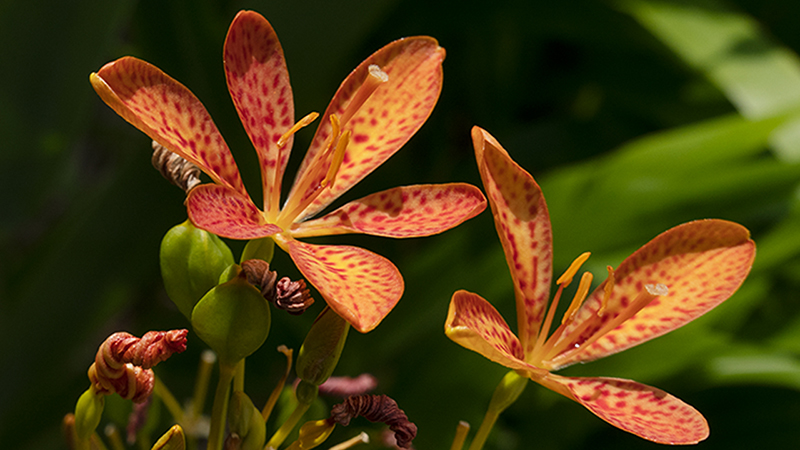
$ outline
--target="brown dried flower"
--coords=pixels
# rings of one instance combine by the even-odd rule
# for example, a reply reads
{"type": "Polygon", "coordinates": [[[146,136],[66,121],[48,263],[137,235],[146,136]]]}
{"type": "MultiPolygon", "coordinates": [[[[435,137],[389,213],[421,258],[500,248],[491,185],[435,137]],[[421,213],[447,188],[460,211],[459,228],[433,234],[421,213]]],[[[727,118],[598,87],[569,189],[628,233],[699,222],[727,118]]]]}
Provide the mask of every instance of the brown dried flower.
{"type": "Polygon", "coordinates": [[[269,262],[257,259],[243,261],[241,267],[247,278],[248,282],[259,287],[263,297],[273,303],[279,308],[298,316],[314,303],[304,280],[293,281],[287,277],[278,279],[277,272],[269,270],[269,262]]]}
{"type": "Polygon", "coordinates": [[[343,403],[333,406],[329,420],[344,426],[348,425],[351,419],[360,415],[372,422],[384,422],[394,432],[397,445],[402,448],[409,448],[417,432],[417,428],[415,424],[409,421],[405,413],[400,409],[395,401],[386,395],[361,395],[348,397],[343,403]]]}
{"type": "Polygon", "coordinates": [[[170,151],[156,141],[152,141],[152,147],[154,151],[151,160],[153,166],[171,183],[181,188],[187,193],[195,186],[201,183],[200,176],[201,170],[195,165],[178,155],[170,151]]]}
{"type": "Polygon", "coordinates": [[[94,362],[89,369],[88,375],[97,392],[109,395],[116,392],[124,398],[138,403],[148,398],[152,391],[154,378],[151,368],[160,362],[165,360],[175,353],[183,352],[186,348],[187,329],[166,331],[152,331],[139,338],[125,332],[117,332],[108,337],[99,348],[94,362]]]}

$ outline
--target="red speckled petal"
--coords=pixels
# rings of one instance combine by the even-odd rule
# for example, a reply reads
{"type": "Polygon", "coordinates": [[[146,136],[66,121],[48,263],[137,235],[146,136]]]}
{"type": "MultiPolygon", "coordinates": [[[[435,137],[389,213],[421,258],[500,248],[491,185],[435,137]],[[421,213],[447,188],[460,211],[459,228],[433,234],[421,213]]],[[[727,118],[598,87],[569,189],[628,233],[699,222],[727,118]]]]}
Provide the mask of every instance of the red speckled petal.
{"type": "Polygon", "coordinates": [[[359,233],[398,238],[427,236],[439,233],[454,227],[482,212],[486,206],[485,198],[478,188],[463,182],[443,185],[419,185],[395,188],[371,195],[347,204],[319,219],[304,222],[291,230],[294,237],[355,233],[359,233]]]}
{"type": "Polygon", "coordinates": [[[265,210],[274,190],[280,191],[282,178],[292,145],[291,138],[281,151],[275,143],[294,123],[294,109],[292,92],[282,49],[276,34],[268,21],[256,12],[241,10],[234,19],[227,34],[224,50],[225,71],[229,90],[239,116],[258,154],[265,193],[265,210]]]}
{"type": "Polygon", "coordinates": [[[472,134],[476,157],[486,193],[490,203],[496,226],[513,280],[517,306],[519,336],[526,354],[530,354],[534,346],[548,301],[552,272],[552,238],[550,220],[545,200],[540,188],[531,175],[514,162],[498,142],[484,130],[474,126],[472,134]]]}
{"type": "Polygon", "coordinates": [[[243,195],[247,194],[230,151],[202,103],[184,86],[153,65],[133,57],[123,57],[102,67],[97,73],[90,76],[92,86],[104,101],[123,118],[166,148],[198,166],[216,182],[232,188],[243,195]]]}
{"type": "Polygon", "coordinates": [[[187,211],[190,219],[196,226],[223,237],[245,240],[267,237],[283,231],[279,227],[266,221],[262,212],[258,210],[249,198],[223,186],[211,184],[204,184],[196,187],[190,191],[186,201],[187,211]]]}
{"type": "Polygon", "coordinates": [[[731,296],[743,282],[749,272],[755,257],[755,244],[749,237],[749,231],[743,226],[723,220],[700,220],[680,225],[661,234],[623,261],[616,272],[616,283],[603,316],[599,318],[596,313],[602,301],[604,284],[600,285],[578,312],[575,320],[563,336],[590,320],[589,326],[576,337],[571,335],[568,349],[552,359],[553,369],[581,361],[589,361],[612,354],[664,334],[685,324],[709,311],[731,296]],[[569,350],[580,344],[600,329],[602,325],[622,312],[642,290],[645,284],[665,284],[669,290],[668,295],[657,297],[633,316],[579,352],[569,350]]]}
{"type": "Polygon", "coordinates": [[[537,382],[578,402],[602,419],[614,426],[648,440],[663,444],[694,444],[707,438],[709,434],[709,427],[704,417],[696,409],[677,398],[661,390],[634,381],[614,378],[570,378],[549,374],[542,379],[532,378],[537,382]]]}
{"type": "Polygon", "coordinates": [[[474,351],[495,362],[512,369],[544,374],[544,372],[524,362],[524,356],[521,344],[502,317],[490,303],[478,295],[464,290],[458,290],[452,297],[445,326],[445,333],[453,341],[466,348],[474,351]]]}
{"type": "Polygon", "coordinates": [[[348,246],[329,246],[308,244],[293,240],[285,240],[279,242],[288,252],[303,275],[323,296],[330,307],[360,332],[365,333],[375,328],[392,309],[401,297],[404,289],[404,282],[397,268],[386,258],[361,248],[348,246]]]}
{"type": "MultiPolygon", "coordinates": [[[[410,37],[390,43],[366,59],[346,78],[333,98],[324,115],[310,147],[300,167],[291,195],[307,196],[309,192],[299,193],[294,191],[307,171],[316,154],[323,149],[331,132],[330,115],[335,113],[341,116],[353,95],[366,79],[369,65],[377,64],[390,78],[376,90],[369,99],[342,128],[342,132],[351,129],[352,135],[334,186],[321,194],[299,217],[309,217],[317,213],[385,161],[403,146],[422,125],[430,114],[439,96],[442,84],[442,63],[445,53],[434,38],[426,37],[410,37]]],[[[325,174],[324,170],[316,175],[320,180],[325,174]]]]}

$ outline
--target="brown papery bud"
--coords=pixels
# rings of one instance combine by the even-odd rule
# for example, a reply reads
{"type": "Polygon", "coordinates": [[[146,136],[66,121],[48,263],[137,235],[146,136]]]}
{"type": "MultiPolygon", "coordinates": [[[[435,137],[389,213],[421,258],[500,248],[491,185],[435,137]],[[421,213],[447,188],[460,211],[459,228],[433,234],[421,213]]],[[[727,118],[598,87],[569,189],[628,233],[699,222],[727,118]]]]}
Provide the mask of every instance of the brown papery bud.
{"type": "Polygon", "coordinates": [[[188,193],[192,188],[201,182],[200,177],[201,172],[200,168],[178,155],[172,152],[157,142],[152,140],[152,147],[154,151],[151,160],[153,166],[171,183],[179,187],[188,193]]]}
{"type": "Polygon", "coordinates": [[[241,267],[246,276],[249,283],[259,287],[262,296],[267,300],[275,304],[278,308],[295,315],[301,314],[314,303],[304,280],[292,281],[289,277],[278,278],[277,272],[271,270],[268,262],[258,259],[253,259],[242,262],[241,267]]]}

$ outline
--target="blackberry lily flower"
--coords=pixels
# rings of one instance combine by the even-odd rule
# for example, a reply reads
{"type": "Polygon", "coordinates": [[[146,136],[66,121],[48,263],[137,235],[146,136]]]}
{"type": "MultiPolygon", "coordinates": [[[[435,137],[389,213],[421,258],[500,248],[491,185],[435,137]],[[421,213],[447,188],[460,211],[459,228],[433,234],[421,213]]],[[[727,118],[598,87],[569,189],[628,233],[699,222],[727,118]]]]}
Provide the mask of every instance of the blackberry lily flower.
{"type": "Polygon", "coordinates": [[[552,245],[550,220],[544,197],[533,177],[513,161],[497,141],[484,130],[474,127],[472,134],[478,165],[513,280],[517,309],[519,338],[514,334],[494,307],[479,295],[461,290],[453,295],[445,328],[446,334],[457,343],[513,370],[518,374],[576,401],[610,424],[649,440],[669,444],[687,444],[699,442],[708,436],[708,426],[703,416],[693,408],[668,393],[630,380],[598,377],[564,377],[551,372],[578,362],[587,362],[613,354],[671,331],[702,315],[730,297],[747,276],[755,257],[755,245],[744,226],[721,220],[701,220],[682,224],[661,234],[624,260],[616,270],[609,267],[609,277],[587,298],[592,274],[584,273],[574,299],[554,333],[549,332],[560,295],[590,254],[582,254],[557,282],[558,289],[546,313],[552,274],[552,245]]]}
{"type": "Polygon", "coordinates": [[[468,184],[418,185],[389,189],[349,203],[320,218],[310,219],[390,157],[422,126],[434,107],[441,89],[444,51],[431,37],[410,37],[390,43],[366,59],[344,80],[327,108],[283,207],[279,208],[281,184],[295,132],[312,122],[319,114],[311,113],[295,124],[293,98],[283,52],[275,32],[266,19],[252,11],[240,11],[230,26],[224,47],[225,73],[234,105],[259,157],[263,188],[263,210],[256,207],[246,191],[230,151],[204,106],[187,88],[152,65],[132,57],[125,57],[105,65],[89,79],[100,97],[121,116],[170,151],[198,166],[214,183],[197,186],[189,192],[186,202],[189,218],[198,227],[231,239],[271,238],[289,254],[305,277],[318,289],[330,307],[362,333],[373,329],[398,301],[405,287],[400,273],[390,261],[364,249],[350,246],[314,245],[295,240],[300,237],[356,233],[402,238],[433,235],[453,227],[485,210],[485,199],[477,188],[468,184]]]}

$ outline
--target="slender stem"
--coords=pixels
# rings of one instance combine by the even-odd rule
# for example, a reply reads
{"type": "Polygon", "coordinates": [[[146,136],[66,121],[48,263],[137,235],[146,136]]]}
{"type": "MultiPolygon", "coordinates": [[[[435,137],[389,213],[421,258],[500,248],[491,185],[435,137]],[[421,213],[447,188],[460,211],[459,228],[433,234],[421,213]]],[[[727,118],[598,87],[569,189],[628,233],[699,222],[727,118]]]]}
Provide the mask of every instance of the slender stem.
{"type": "Polygon", "coordinates": [[[299,402],[291,415],[274,434],[266,445],[264,449],[276,449],[281,445],[291,432],[310,406],[310,403],[303,403],[299,402]]]}
{"type": "Polygon", "coordinates": [[[244,390],[245,361],[243,358],[236,366],[235,370],[235,374],[233,382],[233,390],[236,392],[243,392],[244,390]]]}
{"type": "Polygon", "coordinates": [[[231,381],[236,370],[236,366],[231,366],[220,362],[220,370],[218,384],[215,392],[214,403],[212,408],[212,412],[207,450],[221,450],[223,445],[226,415],[228,407],[231,381]]]}
{"type": "Polygon", "coordinates": [[[169,412],[177,423],[183,425],[184,417],[184,412],[180,404],[164,383],[159,377],[155,377],[155,382],[153,391],[163,402],[169,412]]]}
{"type": "Polygon", "coordinates": [[[478,431],[468,450],[481,450],[487,438],[500,414],[515,401],[520,396],[526,385],[528,380],[512,370],[505,375],[495,390],[484,418],[478,431]]]}
{"type": "Polygon", "coordinates": [[[209,387],[211,374],[216,357],[216,354],[210,350],[205,350],[201,355],[197,376],[195,383],[192,404],[192,419],[200,417],[203,411],[209,387]]]}
{"type": "Polygon", "coordinates": [[[451,446],[451,450],[462,450],[467,434],[470,428],[470,424],[464,421],[460,421],[457,427],[456,434],[454,438],[453,442],[451,446]]]}

